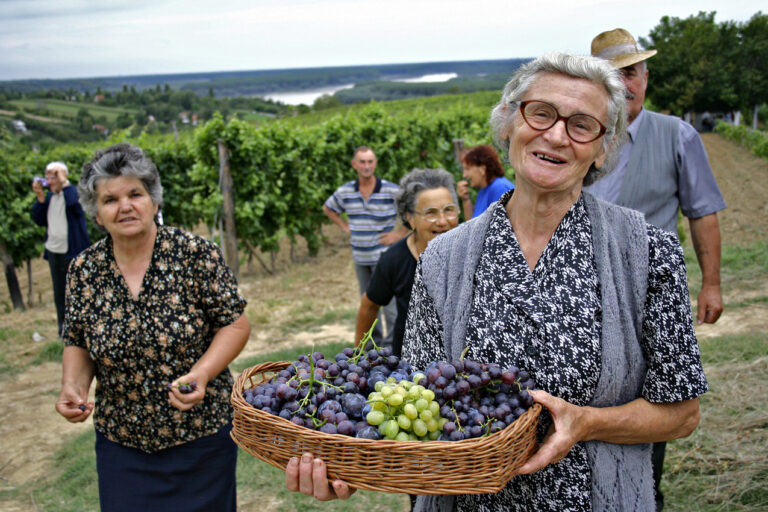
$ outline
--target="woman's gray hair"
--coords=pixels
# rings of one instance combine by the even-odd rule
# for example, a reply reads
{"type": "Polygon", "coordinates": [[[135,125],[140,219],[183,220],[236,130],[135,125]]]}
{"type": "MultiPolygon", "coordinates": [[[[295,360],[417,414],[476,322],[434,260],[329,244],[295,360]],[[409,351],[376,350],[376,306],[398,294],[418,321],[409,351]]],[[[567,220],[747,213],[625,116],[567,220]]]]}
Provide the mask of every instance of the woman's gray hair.
{"type": "Polygon", "coordinates": [[[92,160],[84,165],[78,186],[79,200],[84,210],[92,217],[96,217],[98,196],[96,188],[101,181],[123,176],[137,178],[141,181],[155,205],[162,207],[163,203],[163,190],[157,168],[151,159],[147,157],[139,147],[126,143],[120,143],[97,151],[92,160]]]}
{"type": "Polygon", "coordinates": [[[414,169],[400,180],[399,189],[396,195],[396,205],[398,215],[405,226],[412,229],[407,219],[406,213],[414,213],[418,196],[422,191],[441,188],[445,188],[450,191],[453,201],[458,204],[453,176],[447,171],[443,169],[414,169]]]}
{"type": "Polygon", "coordinates": [[[611,65],[609,61],[589,56],[579,56],[560,53],[549,53],[524,65],[515,72],[503,90],[501,99],[491,112],[490,122],[494,139],[497,145],[503,149],[505,153],[509,153],[509,139],[515,118],[519,112],[517,102],[522,100],[525,95],[539,76],[546,73],[554,73],[576,78],[584,79],[603,86],[608,95],[606,132],[603,138],[603,147],[607,157],[602,168],[598,169],[593,164],[583,180],[583,185],[590,185],[613,169],[618,158],[619,149],[625,140],[627,127],[625,89],[618,70],[611,65]]]}

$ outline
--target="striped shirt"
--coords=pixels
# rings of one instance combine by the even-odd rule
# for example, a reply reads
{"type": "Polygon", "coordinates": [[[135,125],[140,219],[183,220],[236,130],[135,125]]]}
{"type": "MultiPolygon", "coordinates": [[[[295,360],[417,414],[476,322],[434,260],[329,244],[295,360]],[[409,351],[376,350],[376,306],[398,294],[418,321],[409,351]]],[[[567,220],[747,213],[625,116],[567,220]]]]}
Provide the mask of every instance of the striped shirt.
{"type": "Polygon", "coordinates": [[[395,196],[399,188],[396,184],[376,177],[376,185],[373,192],[367,202],[360,193],[358,180],[348,182],[338,188],[325,202],[325,206],[338,214],[347,213],[350,230],[350,242],[352,247],[354,263],[361,265],[375,265],[378,261],[380,254],[389,247],[379,243],[379,237],[382,233],[392,231],[396,223],[397,215],[395,200],[395,196]]]}

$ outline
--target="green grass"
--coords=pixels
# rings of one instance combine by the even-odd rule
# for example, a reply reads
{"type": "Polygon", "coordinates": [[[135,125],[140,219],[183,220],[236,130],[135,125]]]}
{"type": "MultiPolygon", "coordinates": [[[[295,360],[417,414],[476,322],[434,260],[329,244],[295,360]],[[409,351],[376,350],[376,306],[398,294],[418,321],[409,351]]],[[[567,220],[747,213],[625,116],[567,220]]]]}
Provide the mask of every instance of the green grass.
{"type": "Polygon", "coordinates": [[[30,502],[33,497],[39,511],[66,512],[96,511],[99,507],[98,502],[98,485],[96,471],[96,459],[94,449],[95,435],[93,429],[79,435],[64,445],[54,456],[54,464],[51,469],[52,476],[45,480],[40,487],[23,489],[21,495],[30,495],[30,502]]]}
{"type": "Polygon", "coordinates": [[[61,362],[63,353],[63,342],[59,340],[55,340],[47,343],[42,347],[37,357],[32,361],[31,365],[37,365],[46,362],[61,362]]]}
{"type": "Polygon", "coordinates": [[[92,104],[49,99],[48,100],[38,99],[33,100],[11,100],[10,103],[17,107],[22,108],[31,113],[37,113],[37,111],[45,110],[49,112],[53,115],[58,115],[64,117],[76,117],[77,113],[80,108],[85,108],[93,118],[104,116],[110,122],[114,122],[117,117],[122,113],[134,114],[138,111],[132,109],[117,107],[106,107],[92,104]]]}
{"type": "Polygon", "coordinates": [[[712,364],[739,363],[747,364],[757,359],[768,356],[768,333],[758,332],[755,333],[708,338],[699,340],[702,361],[704,365],[712,364]]]}
{"type": "Polygon", "coordinates": [[[254,112],[246,110],[234,110],[233,113],[236,113],[238,118],[244,121],[252,123],[260,123],[264,121],[268,121],[273,119],[275,117],[260,113],[254,112]]]}
{"type": "Polygon", "coordinates": [[[14,375],[18,373],[17,368],[8,362],[5,348],[9,343],[13,343],[13,340],[18,338],[20,332],[16,329],[4,327],[0,327],[0,377],[4,377],[10,375],[14,375]]]}
{"type": "Polygon", "coordinates": [[[765,384],[768,371],[768,345],[764,342],[768,333],[757,333],[753,335],[723,337],[708,340],[700,346],[711,391],[701,397],[701,422],[696,431],[687,438],[668,443],[662,487],[669,511],[768,511],[768,488],[765,484],[768,476],[768,389],[765,384]]]}
{"type": "Polygon", "coordinates": [[[11,340],[19,335],[19,331],[16,329],[4,327],[0,327],[0,341],[6,341],[11,340]]]}
{"type": "MultiPolygon", "coordinates": [[[[764,283],[765,276],[768,276],[768,239],[760,239],[745,247],[731,246],[722,247],[721,260],[721,281],[723,290],[756,290],[764,283]]],[[[690,244],[686,244],[685,249],[686,264],[691,291],[694,295],[698,293],[701,285],[701,273],[694,250],[690,244]]]]}
{"type": "Polygon", "coordinates": [[[238,455],[237,478],[237,486],[241,509],[245,511],[258,510],[258,504],[266,501],[273,505],[271,509],[290,511],[317,512],[330,510],[344,512],[363,511],[370,512],[374,511],[389,512],[410,510],[410,504],[406,495],[359,491],[349,500],[324,503],[302,494],[288,491],[285,486],[285,473],[260,460],[241,449],[238,455]]]}
{"type": "Polygon", "coordinates": [[[334,309],[320,314],[319,316],[309,309],[311,304],[303,304],[295,307],[291,310],[290,319],[282,325],[282,334],[287,334],[305,331],[311,331],[324,325],[344,323],[354,323],[357,315],[357,310],[353,309],[334,309]]]}

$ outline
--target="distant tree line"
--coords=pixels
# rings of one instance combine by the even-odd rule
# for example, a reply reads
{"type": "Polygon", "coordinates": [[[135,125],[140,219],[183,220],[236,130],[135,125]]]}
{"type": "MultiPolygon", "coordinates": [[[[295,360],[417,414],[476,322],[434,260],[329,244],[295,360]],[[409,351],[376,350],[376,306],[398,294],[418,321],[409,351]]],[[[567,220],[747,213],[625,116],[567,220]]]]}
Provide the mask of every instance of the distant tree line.
{"type": "Polygon", "coordinates": [[[482,75],[502,72],[515,68],[529,59],[510,59],[416,63],[292,69],[237,71],[107,77],[80,79],[59,79],[0,81],[0,92],[11,90],[26,93],[51,89],[68,90],[95,95],[97,90],[117,92],[126,85],[140,91],[167,84],[174,90],[190,91],[200,96],[207,96],[212,89],[217,98],[237,96],[254,96],[282,90],[305,90],[364,81],[389,80],[399,78],[406,78],[438,73],[456,73],[460,75],[482,75]]]}
{"type": "Polygon", "coordinates": [[[745,22],[728,21],[716,23],[714,19],[716,12],[700,12],[685,19],[665,16],[640,43],[647,49],[658,49],[658,54],[646,62],[652,78],[648,90],[647,96],[657,108],[666,109],[677,115],[682,115],[687,112],[728,112],[740,110],[752,113],[752,125],[756,128],[761,105],[768,103],[768,15],[758,12],[745,22]]]}

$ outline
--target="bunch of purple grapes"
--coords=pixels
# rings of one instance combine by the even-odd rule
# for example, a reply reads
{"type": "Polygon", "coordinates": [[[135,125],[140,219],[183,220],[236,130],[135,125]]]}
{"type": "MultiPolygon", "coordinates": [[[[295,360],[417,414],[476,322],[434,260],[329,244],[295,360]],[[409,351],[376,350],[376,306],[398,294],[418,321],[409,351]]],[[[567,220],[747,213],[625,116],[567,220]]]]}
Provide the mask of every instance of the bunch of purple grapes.
{"type": "Polygon", "coordinates": [[[527,411],[534,402],[533,397],[527,390],[535,388],[535,383],[529,373],[514,366],[504,369],[496,363],[482,363],[467,359],[460,359],[449,362],[431,362],[422,376],[417,382],[435,393],[435,400],[440,404],[440,416],[449,420],[443,426],[443,434],[441,439],[455,441],[489,435],[504,429],[527,411]]]}
{"type": "Polygon", "coordinates": [[[380,429],[368,423],[365,418],[372,409],[367,397],[374,392],[378,382],[397,382],[408,380],[434,392],[436,400],[440,406],[440,416],[449,420],[442,425],[441,440],[459,440],[493,434],[512,423],[533,404],[533,397],[526,391],[536,386],[528,373],[513,367],[502,370],[498,364],[486,364],[464,359],[451,362],[431,362],[424,372],[414,371],[406,360],[393,355],[390,348],[364,350],[365,343],[356,348],[346,348],[331,361],[320,352],[299,356],[271,379],[251,389],[244,390],[244,397],[247,403],[265,412],[279,416],[300,426],[330,434],[335,433],[369,439],[382,439],[380,429]]]}
{"type": "Polygon", "coordinates": [[[315,352],[310,355],[301,355],[270,380],[252,389],[245,389],[244,394],[245,401],[261,410],[281,417],[301,426],[326,433],[336,433],[370,439],[381,438],[377,428],[366,423],[365,417],[371,409],[366,397],[374,390],[376,382],[384,381],[391,376],[398,380],[407,379],[413,372],[408,362],[393,355],[390,348],[365,350],[362,345],[356,349],[347,347],[332,360],[326,359],[323,353],[315,352]]]}

